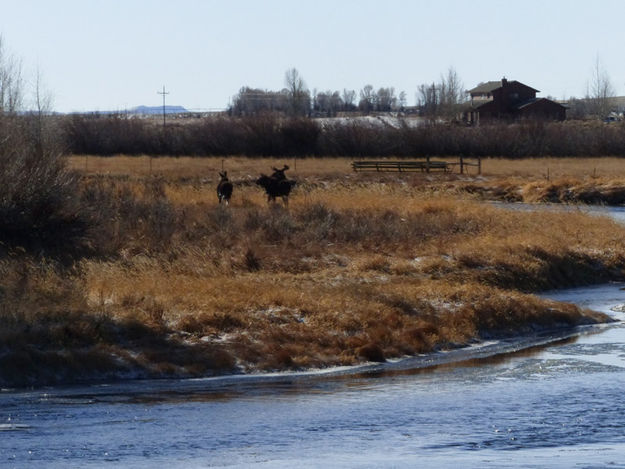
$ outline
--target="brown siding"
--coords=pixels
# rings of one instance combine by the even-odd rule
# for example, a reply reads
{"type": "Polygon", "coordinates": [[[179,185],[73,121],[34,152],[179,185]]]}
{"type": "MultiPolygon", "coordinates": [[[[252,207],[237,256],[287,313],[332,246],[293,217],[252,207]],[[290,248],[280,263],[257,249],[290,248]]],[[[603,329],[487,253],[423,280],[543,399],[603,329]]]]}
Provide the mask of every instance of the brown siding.
{"type": "Polygon", "coordinates": [[[559,104],[544,98],[536,100],[536,90],[521,83],[516,81],[508,81],[504,79],[501,86],[493,91],[493,100],[479,106],[470,113],[466,113],[466,118],[470,123],[474,123],[496,119],[503,120],[513,120],[521,118],[527,118],[549,120],[565,120],[566,114],[566,108],[559,104]],[[532,100],[536,101],[526,105],[522,104],[532,100]]]}
{"type": "Polygon", "coordinates": [[[558,103],[545,99],[541,99],[533,103],[520,109],[519,112],[519,116],[523,118],[564,121],[566,117],[566,108],[558,103]]]}
{"type": "Polygon", "coordinates": [[[536,91],[533,89],[523,84],[516,81],[509,82],[506,80],[502,80],[502,86],[499,88],[493,91],[493,99],[497,104],[497,112],[502,113],[511,113],[516,106],[520,103],[532,99],[536,98],[536,91]]]}

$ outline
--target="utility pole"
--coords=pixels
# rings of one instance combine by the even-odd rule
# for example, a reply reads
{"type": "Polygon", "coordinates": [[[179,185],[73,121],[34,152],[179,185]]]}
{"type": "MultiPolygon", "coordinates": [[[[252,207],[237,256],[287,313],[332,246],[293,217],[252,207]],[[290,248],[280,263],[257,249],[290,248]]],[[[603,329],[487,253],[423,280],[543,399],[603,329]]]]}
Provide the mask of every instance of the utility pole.
{"type": "Polygon", "coordinates": [[[165,103],[166,95],[168,95],[170,93],[165,91],[165,86],[163,86],[163,88],[162,92],[160,91],[157,92],[157,94],[161,94],[163,97],[163,126],[165,129],[166,121],[166,108],[165,103]]]}

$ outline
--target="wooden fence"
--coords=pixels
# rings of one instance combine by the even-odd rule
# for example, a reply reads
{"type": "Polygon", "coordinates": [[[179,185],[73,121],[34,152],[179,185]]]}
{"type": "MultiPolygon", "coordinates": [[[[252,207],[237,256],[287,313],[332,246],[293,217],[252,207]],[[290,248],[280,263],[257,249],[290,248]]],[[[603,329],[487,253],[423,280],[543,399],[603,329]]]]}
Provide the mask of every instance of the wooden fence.
{"type": "Polygon", "coordinates": [[[481,159],[477,157],[476,161],[468,161],[463,157],[459,157],[458,161],[448,162],[450,161],[433,160],[428,157],[424,159],[418,160],[363,160],[351,162],[354,171],[398,172],[428,172],[435,171],[452,172],[455,168],[459,169],[460,174],[464,173],[472,166],[477,168],[478,174],[481,174],[481,159]]]}

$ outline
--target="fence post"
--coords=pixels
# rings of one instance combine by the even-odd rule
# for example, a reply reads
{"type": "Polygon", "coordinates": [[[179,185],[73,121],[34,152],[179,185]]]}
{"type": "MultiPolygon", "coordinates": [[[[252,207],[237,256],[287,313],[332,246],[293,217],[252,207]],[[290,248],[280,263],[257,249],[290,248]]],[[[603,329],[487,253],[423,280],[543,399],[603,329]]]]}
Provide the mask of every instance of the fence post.
{"type": "Polygon", "coordinates": [[[426,156],[426,172],[429,173],[430,171],[430,156],[428,156],[430,155],[426,156]]]}

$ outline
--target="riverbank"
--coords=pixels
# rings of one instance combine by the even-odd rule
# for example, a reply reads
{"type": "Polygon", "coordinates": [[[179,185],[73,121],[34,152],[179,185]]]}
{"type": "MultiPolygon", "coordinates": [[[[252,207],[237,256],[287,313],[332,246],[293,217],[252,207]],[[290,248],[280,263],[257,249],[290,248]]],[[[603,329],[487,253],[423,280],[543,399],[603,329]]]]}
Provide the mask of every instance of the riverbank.
{"type": "Polygon", "coordinates": [[[0,385],[4,387],[134,378],[189,377],[347,366],[451,349],[489,339],[512,337],[550,328],[561,329],[611,320],[607,316],[534,296],[533,291],[623,279],[625,270],[625,228],[607,218],[575,213],[518,212],[487,206],[450,186],[446,175],[437,182],[425,175],[392,176],[344,174],[336,162],[300,161],[287,174],[299,180],[287,210],[278,204],[269,207],[261,190],[252,183],[255,175],[283,161],[213,160],[214,167],[203,173],[182,166],[167,173],[122,171],[117,174],[83,174],[81,203],[92,206],[93,230],[87,234],[92,253],[66,263],[14,249],[0,263],[3,274],[0,385]],[[230,206],[218,206],[215,190],[217,172],[223,163],[236,187],[230,206]]]}
{"type": "MultiPolygon", "coordinates": [[[[458,461],[464,468],[469,458],[473,467],[527,467],[530,460],[534,466],[567,468],[581,463],[603,467],[611,464],[622,451],[622,435],[614,432],[623,417],[618,404],[625,381],[625,343],[623,324],[582,327],[579,337],[528,349],[460,362],[441,362],[421,369],[411,359],[335,369],[232,375],[198,379],[141,380],[0,391],[4,422],[0,427],[3,438],[3,455],[11,467],[34,467],[135,466],[154,467],[154,461],[176,467],[230,466],[251,467],[361,466],[375,463],[382,467],[400,459],[410,468],[416,453],[436,467],[458,461]],[[207,433],[206,421],[221,422],[207,433]]],[[[622,318],[621,307],[625,299],[622,284],[610,284],[555,292],[558,298],[622,318]]],[[[461,358],[462,349],[420,357],[461,358]]]]}

